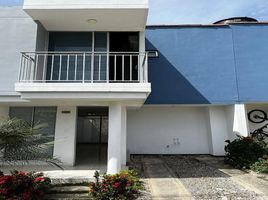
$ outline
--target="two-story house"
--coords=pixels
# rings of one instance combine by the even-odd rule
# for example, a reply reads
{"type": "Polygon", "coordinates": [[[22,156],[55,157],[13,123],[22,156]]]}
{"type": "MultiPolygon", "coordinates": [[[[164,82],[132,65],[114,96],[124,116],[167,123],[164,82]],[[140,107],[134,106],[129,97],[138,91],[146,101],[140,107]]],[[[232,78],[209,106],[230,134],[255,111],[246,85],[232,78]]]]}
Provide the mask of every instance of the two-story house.
{"type": "Polygon", "coordinates": [[[146,26],[148,11],[148,0],[24,0],[23,7],[0,7],[0,116],[21,118],[32,123],[44,122],[48,124],[43,134],[49,135],[54,141],[54,147],[51,151],[51,156],[57,157],[66,165],[75,165],[83,159],[90,161],[92,157],[106,160],[108,173],[116,173],[125,165],[129,154],[199,154],[224,155],[224,140],[235,138],[236,134],[247,136],[250,128],[247,119],[247,110],[259,106],[266,108],[264,104],[268,102],[268,96],[265,92],[268,85],[267,78],[268,56],[268,23],[250,22],[207,25],[190,25],[146,26]]]}

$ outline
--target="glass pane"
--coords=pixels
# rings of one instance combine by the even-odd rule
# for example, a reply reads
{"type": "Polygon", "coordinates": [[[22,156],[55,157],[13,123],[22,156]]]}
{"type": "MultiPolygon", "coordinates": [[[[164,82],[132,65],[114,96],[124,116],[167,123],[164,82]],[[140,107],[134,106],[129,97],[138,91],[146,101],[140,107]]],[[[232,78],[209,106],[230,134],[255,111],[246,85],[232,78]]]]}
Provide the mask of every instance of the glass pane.
{"type": "Polygon", "coordinates": [[[79,143],[99,143],[100,135],[100,117],[92,116],[88,116],[90,117],[80,117],[78,118],[77,141],[79,143]]]}
{"type": "Polygon", "coordinates": [[[86,52],[92,51],[92,33],[90,32],[50,32],[49,39],[49,51],[67,51],[71,52],[78,51],[82,52],[83,51],[88,51],[86,52]]]}
{"type": "Polygon", "coordinates": [[[108,143],[108,117],[106,116],[102,116],[102,126],[101,139],[101,143],[108,143]]]}
{"type": "MultiPolygon", "coordinates": [[[[92,32],[51,32],[49,42],[49,51],[64,52],[92,52],[92,32]]],[[[60,66],[60,56],[55,56],[53,64],[52,80],[70,80],[70,81],[74,80],[81,81],[83,78],[83,54],[76,55],[74,54],[69,56],[69,60],[66,54],[62,56],[61,63],[61,68],[60,66]],[[69,63],[69,69],[67,68],[69,63]],[[68,76],[66,75],[68,70],[68,76]],[[59,79],[59,77],[59,73],[61,75],[59,79]]],[[[47,68],[47,80],[50,80],[50,76],[52,67],[52,60],[53,59],[49,58],[47,68]]],[[[85,67],[91,63],[87,58],[86,60],[85,67]]]]}
{"type": "MultiPolygon", "coordinates": [[[[106,80],[106,73],[107,59],[107,55],[105,54],[99,54],[97,53],[95,57],[94,58],[94,80],[97,81],[101,82],[105,80],[106,80]]],[[[107,32],[96,32],[95,35],[95,44],[94,51],[96,52],[107,52],[107,32]]]]}
{"type": "Polygon", "coordinates": [[[107,32],[95,32],[95,44],[94,51],[97,52],[106,52],[107,50],[107,32]]]}
{"type": "MultiPolygon", "coordinates": [[[[42,130],[42,134],[43,134],[50,137],[52,142],[53,141],[54,141],[55,132],[56,114],[56,107],[37,107],[35,108],[34,117],[34,124],[43,124],[47,125],[42,130]]],[[[51,155],[52,158],[53,154],[54,145],[50,145],[52,146],[48,149],[48,154],[51,155]]]]}
{"type": "Polygon", "coordinates": [[[34,117],[34,124],[46,124],[46,126],[42,131],[43,134],[46,135],[53,137],[54,137],[55,133],[55,129],[56,115],[56,107],[37,107],[35,108],[34,117]]]}
{"type": "Polygon", "coordinates": [[[32,117],[33,111],[33,107],[10,107],[9,114],[10,118],[16,118],[21,119],[29,123],[30,125],[32,122],[32,117]]]}

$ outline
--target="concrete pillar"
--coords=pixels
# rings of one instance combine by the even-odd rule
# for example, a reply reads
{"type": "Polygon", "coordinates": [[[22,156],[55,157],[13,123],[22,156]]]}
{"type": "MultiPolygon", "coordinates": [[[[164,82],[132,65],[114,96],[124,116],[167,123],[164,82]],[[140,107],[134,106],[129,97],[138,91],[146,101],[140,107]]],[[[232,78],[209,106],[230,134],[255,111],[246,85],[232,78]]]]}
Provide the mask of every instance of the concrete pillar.
{"type": "Polygon", "coordinates": [[[3,120],[8,118],[9,116],[9,107],[7,106],[0,106],[0,122],[3,120]]]}
{"type": "Polygon", "coordinates": [[[209,144],[210,154],[217,156],[221,156],[226,154],[224,149],[225,145],[226,145],[225,140],[229,139],[229,137],[226,118],[225,109],[223,106],[216,106],[212,107],[208,107],[208,124],[209,144]]]}
{"type": "Polygon", "coordinates": [[[54,153],[54,157],[59,158],[64,165],[68,165],[72,166],[75,164],[76,144],[76,129],[77,113],[77,109],[75,106],[69,107],[58,106],[57,111],[56,123],[55,134],[54,153]]]}
{"type": "Polygon", "coordinates": [[[122,108],[122,133],[121,144],[122,142],[121,148],[122,146],[121,153],[121,164],[124,166],[126,166],[127,162],[127,115],[126,108],[124,105],[122,108]]]}
{"type": "Polygon", "coordinates": [[[249,135],[249,130],[247,117],[247,113],[246,108],[244,104],[235,104],[234,107],[234,119],[233,130],[234,134],[237,134],[245,137],[249,135]]]}
{"type": "Polygon", "coordinates": [[[246,108],[244,104],[238,104],[234,105],[226,106],[226,114],[227,124],[229,136],[229,140],[233,140],[238,137],[237,136],[237,135],[244,136],[248,136],[249,132],[246,108]]]}
{"type": "Polygon", "coordinates": [[[107,173],[110,174],[114,174],[118,173],[121,169],[121,149],[122,141],[121,143],[122,131],[122,105],[119,103],[114,103],[109,106],[109,120],[108,141],[108,154],[107,169],[107,173]]]}

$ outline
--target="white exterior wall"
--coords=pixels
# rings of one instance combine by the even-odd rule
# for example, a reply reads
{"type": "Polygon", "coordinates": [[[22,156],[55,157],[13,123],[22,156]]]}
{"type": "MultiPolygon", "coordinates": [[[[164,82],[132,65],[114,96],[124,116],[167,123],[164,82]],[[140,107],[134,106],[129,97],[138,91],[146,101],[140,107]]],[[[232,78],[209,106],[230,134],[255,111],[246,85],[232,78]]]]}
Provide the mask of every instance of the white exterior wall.
{"type": "Polygon", "coordinates": [[[75,164],[76,142],[76,122],[77,110],[76,106],[69,107],[65,107],[59,106],[57,109],[56,125],[55,132],[54,154],[54,157],[59,158],[64,165],[71,165],[71,166],[75,164]],[[70,111],[70,113],[64,114],[66,113],[62,113],[62,111],[70,111]]]}
{"type": "Polygon", "coordinates": [[[236,138],[236,134],[246,136],[248,132],[247,123],[246,110],[243,104],[238,105],[222,106],[197,106],[187,107],[183,106],[179,107],[164,106],[154,107],[144,107],[138,110],[129,110],[127,118],[127,148],[130,154],[209,154],[219,156],[225,155],[224,149],[226,140],[232,140],[236,138]]]}
{"type": "Polygon", "coordinates": [[[220,106],[217,106],[213,107],[208,107],[207,110],[208,117],[207,115],[207,120],[209,139],[209,145],[210,153],[211,155],[220,156],[225,154],[225,152],[224,148],[226,144],[225,141],[229,139],[229,132],[227,122],[226,107],[220,106]]]}
{"type": "Polygon", "coordinates": [[[206,109],[203,107],[144,107],[138,110],[129,110],[127,116],[127,147],[130,154],[209,154],[209,138],[207,124],[206,109]]]}
{"type": "Polygon", "coordinates": [[[20,51],[34,51],[36,47],[37,24],[29,17],[24,13],[21,7],[0,7],[0,50],[1,48],[0,61],[0,95],[18,95],[14,90],[14,85],[18,79],[18,75],[20,64],[20,51]]]}

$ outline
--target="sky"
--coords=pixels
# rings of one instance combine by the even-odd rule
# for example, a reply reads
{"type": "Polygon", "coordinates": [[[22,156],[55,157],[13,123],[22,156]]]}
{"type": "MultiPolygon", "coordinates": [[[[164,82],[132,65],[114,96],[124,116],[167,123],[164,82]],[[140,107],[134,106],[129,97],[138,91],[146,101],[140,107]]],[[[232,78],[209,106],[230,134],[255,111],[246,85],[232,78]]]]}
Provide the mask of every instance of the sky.
{"type": "MultiPolygon", "coordinates": [[[[260,21],[268,21],[268,0],[149,0],[149,9],[148,24],[210,24],[216,21],[226,18],[239,16],[243,16],[251,17],[255,18],[260,21]]],[[[22,4],[22,0],[0,0],[0,5],[10,6],[11,5],[18,5],[22,4]]]]}

